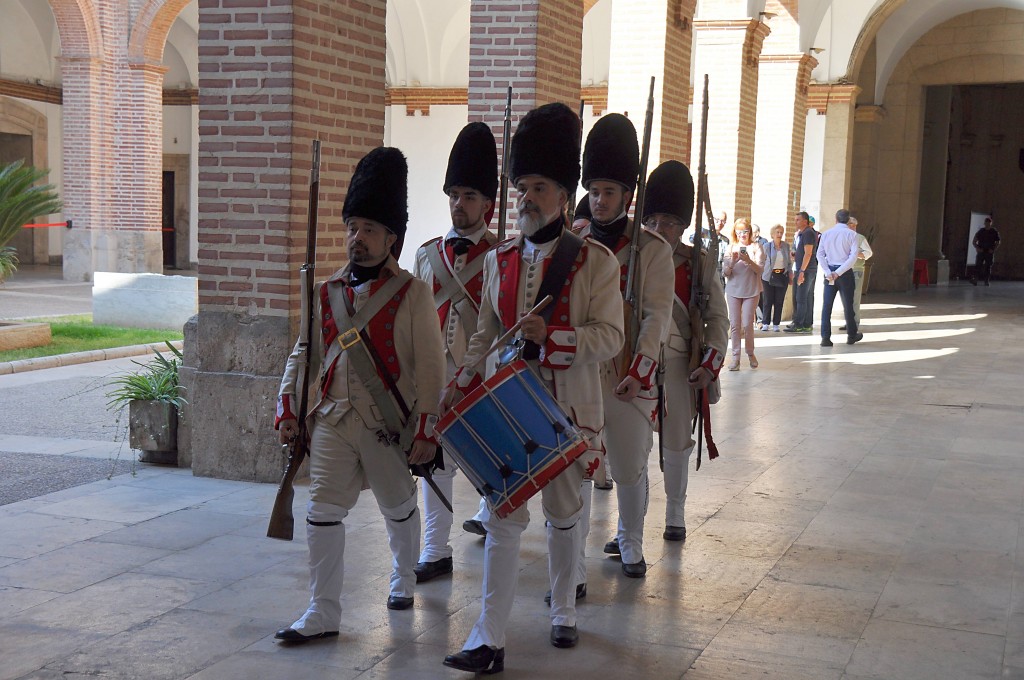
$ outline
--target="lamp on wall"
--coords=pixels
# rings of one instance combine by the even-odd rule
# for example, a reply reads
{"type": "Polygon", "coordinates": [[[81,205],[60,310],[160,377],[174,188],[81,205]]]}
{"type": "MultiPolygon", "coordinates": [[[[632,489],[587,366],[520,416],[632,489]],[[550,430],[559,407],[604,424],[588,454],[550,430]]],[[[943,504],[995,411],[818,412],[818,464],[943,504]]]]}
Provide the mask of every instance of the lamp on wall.
{"type": "Polygon", "coordinates": [[[819,54],[825,51],[825,48],[815,47],[810,47],[808,51],[815,55],[819,54]]]}
{"type": "Polygon", "coordinates": [[[777,14],[772,12],[765,11],[761,11],[759,14],[759,21],[763,21],[765,22],[769,21],[777,16],[777,14]]]}

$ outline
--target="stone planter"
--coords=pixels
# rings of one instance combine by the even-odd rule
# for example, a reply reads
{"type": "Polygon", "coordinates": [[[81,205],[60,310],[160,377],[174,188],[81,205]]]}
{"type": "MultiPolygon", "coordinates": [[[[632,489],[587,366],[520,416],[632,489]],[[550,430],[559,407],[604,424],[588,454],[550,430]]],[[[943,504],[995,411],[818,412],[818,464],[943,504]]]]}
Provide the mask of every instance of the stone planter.
{"type": "Polygon", "coordinates": [[[176,407],[169,402],[133,400],[129,404],[129,441],[131,448],[141,450],[139,459],[141,462],[177,465],[177,428],[178,416],[176,407]]]}

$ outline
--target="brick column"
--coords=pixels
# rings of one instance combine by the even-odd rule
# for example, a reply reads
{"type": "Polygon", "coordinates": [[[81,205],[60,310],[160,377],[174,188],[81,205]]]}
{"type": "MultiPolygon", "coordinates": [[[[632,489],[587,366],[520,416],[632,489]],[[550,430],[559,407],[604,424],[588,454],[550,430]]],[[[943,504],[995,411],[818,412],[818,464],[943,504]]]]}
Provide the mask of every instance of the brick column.
{"type": "Polygon", "coordinates": [[[642,137],[651,76],[655,77],[655,103],[648,171],[652,170],[664,159],[684,160],[688,158],[689,142],[687,115],[690,95],[690,73],[692,45],[692,22],[697,0],[617,0],[612,7],[612,34],[608,98],[609,111],[627,113],[642,137]]]}
{"type": "MultiPolygon", "coordinates": [[[[696,64],[694,71],[694,108],[692,149],[695,155],[700,147],[700,118],[703,105],[703,75],[709,74],[709,118],[706,168],[708,173],[711,205],[716,212],[727,211],[730,221],[751,215],[759,57],[762,44],[770,29],[758,20],[741,19],[737,20],[695,20],[696,64]]],[[[695,156],[692,161],[695,167],[698,161],[695,156]]]]}
{"type": "Polygon", "coordinates": [[[792,225],[795,215],[801,208],[801,186],[806,124],[808,84],[811,72],[818,62],[806,54],[790,55],[762,55],[759,60],[759,75],[757,109],[757,125],[758,133],[755,146],[754,175],[758,180],[754,183],[751,215],[753,221],[761,226],[763,236],[768,237],[768,231],[773,224],[792,225]]]}
{"type": "Polygon", "coordinates": [[[200,312],[186,327],[186,365],[181,375],[190,404],[179,446],[179,464],[191,464],[195,475],[276,482],[281,473],[281,459],[273,427],[274,409],[282,368],[296,336],[301,311],[297,270],[305,257],[307,201],[312,139],[319,137],[323,144],[317,248],[316,278],[321,281],[344,263],[344,239],[341,218],[344,189],[359,158],[383,141],[385,86],[385,0],[204,0],[200,8],[199,55],[200,86],[199,265],[200,312]]]}
{"type": "Polygon", "coordinates": [[[65,236],[64,277],[70,280],[91,280],[94,271],[135,272],[162,272],[161,225],[162,84],[165,68],[156,63],[131,63],[128,58],[129,13],[126,1],[99,2],[91,6],[95,13],[87,18],[103,36],[92,44],[75,41],[77,27],[61,18],[57,27],[68,44],[60,59],[64,94],[62,113],[65,146],[63,170],[65,213],[76,227],[65,236]]]}
{"type": "MultiPolygon", "coordinates": [[[[500,159],[502,152],[502,136],[507,87],[513,86],[512,133],[523,115],[533,108],[547,103],[561,102],[578,111],[581,77],[583,6],[578,0],[547,0],[543,2],[497,3],[487,0],[472,0],[470,10],[470,54],[468,100],[469,121],[484,121],[494,130],[500,159]]],[[[514,227],[514,210],[509,210],[510,229],[514,227]]],[[[510,208],[514,208],[514,198],[509,199],[510,208]]]]}
{"type": "Polygon", "coordinates": [[[826,229],[834,224],[834,216],[837,210],[849,206],[852,174],[854,114],[857,96],[861,88],[855,85],[827,85],[826,123],[821,195],[821,214],[818,219],[818,230],[826,229]]]}

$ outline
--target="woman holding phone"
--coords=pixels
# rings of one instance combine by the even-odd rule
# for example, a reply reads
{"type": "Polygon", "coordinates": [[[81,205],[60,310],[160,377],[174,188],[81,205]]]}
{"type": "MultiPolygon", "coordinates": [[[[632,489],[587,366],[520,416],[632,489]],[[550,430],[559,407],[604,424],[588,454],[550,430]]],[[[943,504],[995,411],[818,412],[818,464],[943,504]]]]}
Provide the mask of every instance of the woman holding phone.
{"type": "Polygon", "coordinates": [[[732,353],[732,360],[729,366],[729,371],[738,371],[740,366],[740,342],[743,337],[750,368],[757,368],[758,362],[754,353],[754,325],[756,309],[762,289],[762,276],[765,257],[764,249],[752,239],[750,221],[745,218],[737,219],[732,228],[732,241],[723,259],[723,273],[727,280],[725,290],[729,310],[732,353]]]}

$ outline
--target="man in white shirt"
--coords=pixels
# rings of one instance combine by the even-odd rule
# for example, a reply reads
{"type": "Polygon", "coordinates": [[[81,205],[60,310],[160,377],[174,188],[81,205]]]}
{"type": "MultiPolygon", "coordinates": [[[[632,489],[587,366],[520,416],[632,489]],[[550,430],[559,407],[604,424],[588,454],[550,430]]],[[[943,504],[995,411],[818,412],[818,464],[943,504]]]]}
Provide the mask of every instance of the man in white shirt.
{"type": "MultiPolygon", "coordinates": [[[[860,320],[859,312],[862,294],[866,260],[873,256],[873,251],[866,237],[858,232],[857,235],[859,252],[853,268],[855,280],[854,303],[854,315],[859,328],[860,320]]],[[[857,232],[859,223],[856,217],[850,216],[848,224],[849,228],[857,232]]],[[[842,325],[839,330],[844,331],[848,330],[847,325],[842,325]]]]}
{"type": "Polygon", "coordinates": [[[848,338],[846,343],[852,345],[863,338],[863,334],[859,332],[854,312],[854,291],[856,286],[853,268],[859,254],[858,235],[848,226],[850,212],[841,208],[836,214],[836,225],[821,236],[817,254],[817,260],[825,277],[824,298],[821,323],[821,347],[832,347],[830,319],[837,291],[841,295],[844,308],[848,338]]]}

